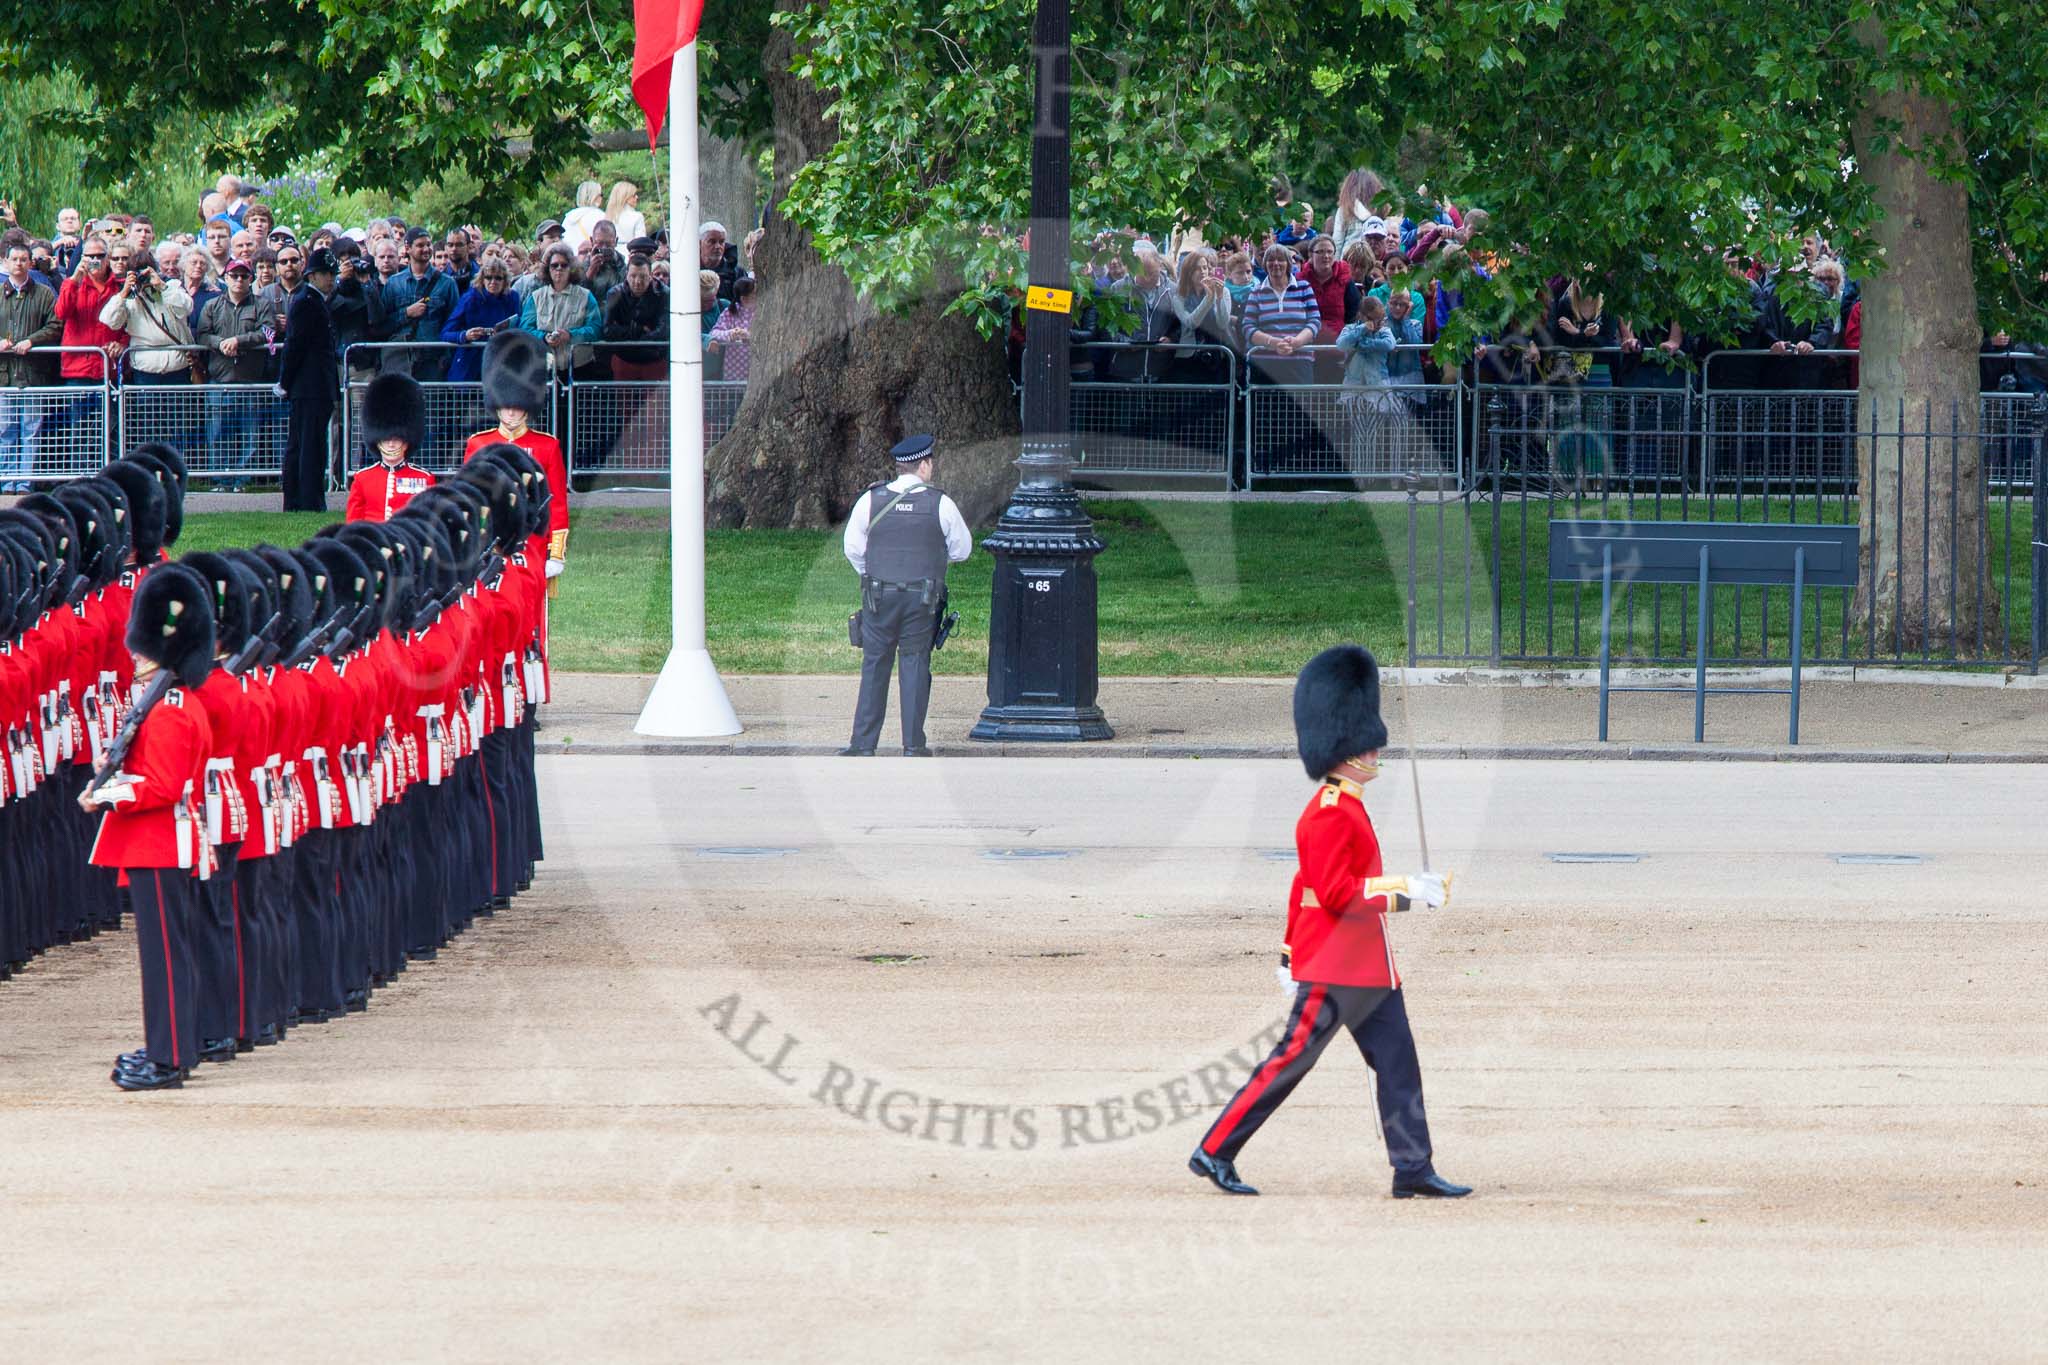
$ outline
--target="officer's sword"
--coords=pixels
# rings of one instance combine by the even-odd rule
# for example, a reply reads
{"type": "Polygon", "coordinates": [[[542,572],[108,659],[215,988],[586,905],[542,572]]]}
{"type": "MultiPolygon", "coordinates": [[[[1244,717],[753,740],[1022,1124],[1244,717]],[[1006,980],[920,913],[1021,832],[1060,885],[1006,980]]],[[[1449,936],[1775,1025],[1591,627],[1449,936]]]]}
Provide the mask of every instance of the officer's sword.
{"type": "Polygon", "coordinates": [[[1422,867],[1425,874],[1432,870],[1420,787],[1417,745],[1408,695],[1412,682],[1412,674],[1404,673],[1400,691],[1403,714],[1403,727],[1408,753],[1422,867]]]}

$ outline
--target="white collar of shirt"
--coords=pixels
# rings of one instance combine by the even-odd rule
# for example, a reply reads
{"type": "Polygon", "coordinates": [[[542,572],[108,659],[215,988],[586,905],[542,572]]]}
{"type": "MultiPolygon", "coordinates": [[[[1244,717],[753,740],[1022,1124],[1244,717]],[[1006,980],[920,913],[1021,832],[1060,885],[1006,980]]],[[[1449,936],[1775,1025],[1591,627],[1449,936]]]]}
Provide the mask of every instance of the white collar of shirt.
{"type": "Polygon", "coordinates": [[[908,491],[922,485],[923,481],[914,473],[900,475],[885,486],[892,492],[899,492],[908,491]]]}

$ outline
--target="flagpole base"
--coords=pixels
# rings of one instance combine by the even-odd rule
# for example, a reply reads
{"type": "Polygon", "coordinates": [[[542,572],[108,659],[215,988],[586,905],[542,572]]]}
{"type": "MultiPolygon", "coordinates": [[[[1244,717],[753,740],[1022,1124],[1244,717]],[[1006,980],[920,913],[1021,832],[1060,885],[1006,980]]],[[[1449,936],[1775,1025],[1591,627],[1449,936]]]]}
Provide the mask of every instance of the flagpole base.
{"type": "Polygon", "coordinates": [[[696,738],[737,735],[743,731],[707,649],[672,649],[659,674],[634,728],[636,734],[661,737],[696,738]]]}

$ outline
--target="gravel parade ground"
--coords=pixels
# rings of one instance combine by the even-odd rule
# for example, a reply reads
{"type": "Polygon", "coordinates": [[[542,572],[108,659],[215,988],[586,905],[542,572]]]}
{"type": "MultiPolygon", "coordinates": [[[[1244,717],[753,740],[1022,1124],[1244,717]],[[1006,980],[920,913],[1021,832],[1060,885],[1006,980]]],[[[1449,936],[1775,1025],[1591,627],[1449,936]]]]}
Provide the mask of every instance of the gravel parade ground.
{"type": "MultiPolygon", "coordinates": [[[[747,757],[547,756],[541,763],[548,859],[532,891],[346,1018],[202,1072],[181,1092],[128,1096],[107,1083],[113,1057],[141,1037],[132,930],[54,951],[0,989],[1,1358],[17,1361],[213,1361],[254,1348],[274,1360],[1199,1360],[1310,1349],[1422,1359],[2037,1358],[2048,1335],[2048,945],[2041,765],[1424,761],[1433,862],[1458,873],[1450,907],[1394,921],[1441,1172],[1478,1190],[1460,1203],[1392,1202],[1365,1064],[1342,1038],[1238,1161],[1263,1198],[1227,1199],[1184,1171],[1185,1156],[1285,1016],[1274,976],[1304,777],[1289,761],[747,757]]],[[[1367,795],[1393,873],[1418,864],[1408,767],[1396,761],[1367,795]]]]}

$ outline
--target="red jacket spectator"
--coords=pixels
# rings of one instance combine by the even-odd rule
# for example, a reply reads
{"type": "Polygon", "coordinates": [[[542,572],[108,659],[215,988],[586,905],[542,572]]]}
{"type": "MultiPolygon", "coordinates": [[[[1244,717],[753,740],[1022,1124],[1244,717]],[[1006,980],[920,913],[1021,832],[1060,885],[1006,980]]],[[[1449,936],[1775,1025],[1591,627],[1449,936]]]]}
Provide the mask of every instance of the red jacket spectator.
{"type": "Polygon", "coordinates": [[[63,282],[57,298],[56,315],[62,323],[61,345],[67,347],[92,347],[102,351],[100,355],[68,351],[61,356],[61,375],[66,380],[79,379],[97,382],[103,378],[106,366],[105,349],[108,345],[124,346],[127,340],[127,333],[107,326],[99,320],[106,303],[121,289],[120,281],[109,271],[96,283],[88,270],[81,269],[63,282]]]}
{"type": "Polygon", "coordinates": [[[1310,260],[1297,269],[1295,278],[1309,285],[1315,294],[1320,314],[1319,344],[1332,344],[1343,325],[1346,314],[1345,302],[1346,290],[1352,279],[1350,264],[1342,260],[1329,259],[1330,275],[1318,277],[1315,266],[1322,253],[1314,251],[1310,260]]]}

